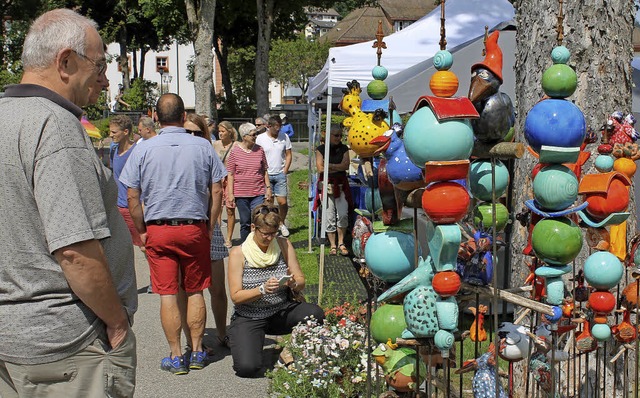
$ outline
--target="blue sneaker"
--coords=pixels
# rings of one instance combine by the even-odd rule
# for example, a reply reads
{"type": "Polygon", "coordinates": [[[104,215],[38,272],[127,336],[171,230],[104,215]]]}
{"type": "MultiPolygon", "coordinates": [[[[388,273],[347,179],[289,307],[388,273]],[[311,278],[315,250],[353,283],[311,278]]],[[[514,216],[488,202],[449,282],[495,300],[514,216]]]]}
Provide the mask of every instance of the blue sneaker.
{"type": "Polygon", "coordinates": [[[189,365],[189,369],[195,370],[199,370],[205,367],[205,362],[207,357],[207,353],[203,351],[199,352],[197,351],[193,351],[190,356],[189,365]]]}
{"type": "Polygon", "coordinates": [[[179,356],[172,358],[169,356],[162,359],[161,364],[161,370],[169,371],[174,374],[179,375],[187,374],[188,370],[183,356],[179,356]]]}

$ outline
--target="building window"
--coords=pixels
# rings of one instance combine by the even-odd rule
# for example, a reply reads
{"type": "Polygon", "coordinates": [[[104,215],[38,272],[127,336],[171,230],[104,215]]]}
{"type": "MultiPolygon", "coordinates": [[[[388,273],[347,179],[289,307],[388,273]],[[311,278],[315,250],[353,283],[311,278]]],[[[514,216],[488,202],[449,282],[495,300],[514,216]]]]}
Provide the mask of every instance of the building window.
{"type": "Polygon", "coordinates": [[[413,21],[408,21],[404,20],[406,21],[395,21],[394,24],[394,32],[397,32],[407,27],[413,23],[413,21]]]}
{"type": "Polygon", "coordinates": [[[157,58],[156,56],[156,68],[157,72],[163,71],[163,73],[167,73],[169,72],[168,63],[168,57],[162,57],[158,56],[157,58]]]}

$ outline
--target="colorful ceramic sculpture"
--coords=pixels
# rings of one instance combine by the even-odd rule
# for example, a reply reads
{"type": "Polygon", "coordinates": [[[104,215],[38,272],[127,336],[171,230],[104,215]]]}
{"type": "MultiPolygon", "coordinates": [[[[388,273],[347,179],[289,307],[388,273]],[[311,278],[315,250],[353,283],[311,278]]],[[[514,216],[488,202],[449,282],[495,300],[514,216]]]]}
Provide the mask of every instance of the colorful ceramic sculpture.
{"type": "Polygon", "coordinates": [[[423,362],[417,360],[417,354],[415,350],[405,347],[394,349],[388,344],[381,344],[371,353],[377,363],[381,365],[388,385],[400,392],[408,392],[414,389],[416,384],[421,384],[425,377],[426,373],[426,368],[423,362]],[[416,363],[419,363],[420,368],[416,373],[416,363]]]}
{"type": "Polygon", "coordinates": [[[388,231],[381,233],[377,233],[370,236],[365,247],[365,259],[368,266],[372,273],[378,277],[388,282],[398,282],[410,273],[415,268],[414,259],[414,247],[415,243],[413,235],[395,231],[388,231]]]}
{"type": "Polygon", "coordinates": [[[474,316],[474,320],[471,325],[469,329],[469,336],[471,341],[478,342],[487,341],[487,334],[484,328],[484,318],[487,312],[488,308],[486,305],[479,305],[478,310],[474,307],[468,307],[474,316]]]}
{"type": "Polygon", "coordinates": [[[424,174],[421,168],[415,165],[409,158],[406,153],[404,143],[400,137],[403,132],[402,125],[394,123],[391,129],[371,141],[371,145],[380,145],[375,154],[381,153],[387,160],[387,173],[389,180],[393,183],[396,188],[403,190],[412,190],[425,185],[424,180],[424,174]]]}
{"type": "Polygon", "coordinates": [[[372,157],[378,147],[369,143],[372,139],[382,134],[389,129],[389,126],[384,120],[386,113],[381,109],[371,114],[368,114],[362,111],[361,106],[362,102],[360,96],[361,91],[360,84],[355,80],[347,84],[348,90],[343,90],[344,95],[340,105],[343,112],[349,115],[343,122],[344,127],[349,127],[348,141],[350,148],[362,158],[372,157]]]}
{"type": "Polygon", "coordinates": [[[495,364],[496,358],[495,345],[491,343],[487,352],[477,359],[466,361],[456,373],[464,373],[472,370],[476,371],[472,381],[473,398],[508,398],[500,382],[495,380],[497,379],[495,364]],[[498,389],[496,392],[496,385],[498,389]]]}
{"type": "Polygon", "coordinates": [[[381,306],[372,314],[370,323],[371,335],[374,340],[379,343],[383,343],[389,340],[393,343],[395,343],[397,338],[401,336],[402,331],[406,329],[406,324],[402,305],[389,303],[381,306]]]}

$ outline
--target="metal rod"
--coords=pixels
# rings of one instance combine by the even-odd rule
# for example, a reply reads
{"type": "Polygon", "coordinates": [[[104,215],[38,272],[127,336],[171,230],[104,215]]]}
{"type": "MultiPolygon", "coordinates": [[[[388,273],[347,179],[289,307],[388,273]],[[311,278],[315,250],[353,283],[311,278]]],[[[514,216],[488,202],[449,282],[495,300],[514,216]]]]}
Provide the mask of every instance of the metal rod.
{"type": "MultiPolygon", "coordinates": [[[[491,254],[494,267],[492,277],[492,283],[494,290],[492,305],[493,315],[493,325],[497,331],[499,321],[498,316],[498,282],[497,275],[498,273],[496,267],[498,263],[497,258],[497,224],[496,205],[495,176],[496,160],[493,156],[491,159],[491,172],[492,194],[492,252],[491,254]]],[[[499,387],[500,383],[499,372],[499,362],[496,354],[495,367],[495,372],[496,376],[495,383],[496,398],[499,398],[499,387]]],[[[499,350],[499,341],[498,334],[494,333],[493,339],[495,350],[499,350]]]]}

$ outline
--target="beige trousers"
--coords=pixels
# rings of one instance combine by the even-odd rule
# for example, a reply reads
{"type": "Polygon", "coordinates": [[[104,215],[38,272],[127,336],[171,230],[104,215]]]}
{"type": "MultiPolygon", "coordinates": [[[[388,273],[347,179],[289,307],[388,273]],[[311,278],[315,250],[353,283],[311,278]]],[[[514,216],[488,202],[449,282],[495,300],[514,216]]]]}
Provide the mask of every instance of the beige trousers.
{"type": "Polygon", "coordinates": [[[80,398],[97,397],[133,397],[135,388],[136,370],[136,339],[133,331],[129,330],[125,339],[121,345],[115,349],[111,351],[105,337],[99,337],[83,350],[67,358],[55,362],[35,365],[18,365],[0,361],[0,397],[4,398],[23,397],[35,397],[60,398],[76,397],[80,398]]]}

